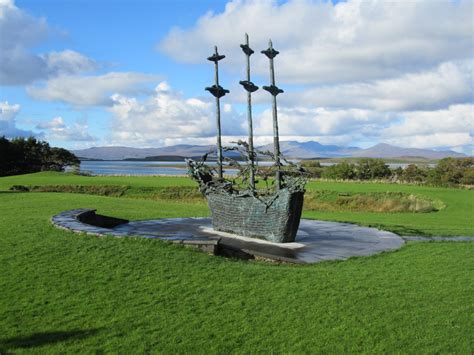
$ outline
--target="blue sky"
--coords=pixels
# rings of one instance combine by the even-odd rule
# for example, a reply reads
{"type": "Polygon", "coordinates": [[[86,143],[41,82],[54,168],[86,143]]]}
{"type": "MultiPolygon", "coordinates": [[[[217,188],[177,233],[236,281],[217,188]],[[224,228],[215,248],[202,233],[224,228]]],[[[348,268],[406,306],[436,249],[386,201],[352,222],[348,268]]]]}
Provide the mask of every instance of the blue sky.
{"type": "MultiPolygon", "coordinates": [[[[0,0],[0,135],[15,136],[33,134],[58,146],[70,148],[110,145],[144,147],[169,145],[181,143],[206,144],[213,143],[215,131],[212,98],[202,89],[213,82],[212,65],[205,59],[216,43],[227,57],[221,64],[221,84],[232,92],[222,100],[224,141],[228,142],[246,136],[244,93],[237,83],[244,77],[244,58],[239,46],[246,31],[256,53],[252,58],[253,81],[260,86],[268,83],[268,61],[260,53],[270,36],[281,55],[275,59],[277,84],[286,91],[279,98],[280,132],[283,140],[316,140],[322,143],[365,147],[383,142],[401,146],[437,149],[449,149],[472,154],[473,118],[473,3],[469,1],[363,1],[331,2],[306,0],[280,1],[91,1],[24,1],[0,0]]],[[[260,89],[255,95],[255,133],[258,144],[271,142],[270,97],[260,89]]]]}

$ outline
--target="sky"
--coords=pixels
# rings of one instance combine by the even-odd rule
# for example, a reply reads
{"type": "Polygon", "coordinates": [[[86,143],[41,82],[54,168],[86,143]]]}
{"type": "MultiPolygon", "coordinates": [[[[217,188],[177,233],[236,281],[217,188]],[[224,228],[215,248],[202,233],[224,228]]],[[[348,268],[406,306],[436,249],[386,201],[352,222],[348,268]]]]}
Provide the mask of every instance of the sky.
{"type": "MultiPolygon", "coordinates": [[[[252,81],[259,86],[270,84],[268,59],[259,51],[267,48],[269,38],[280,53],[275,59],[276,84],[286,92],[277,97],[280,140],[314,141],[344,146],[368,147],[381,143],[413,148],[450,149],[472,155],[474,124],[474,2],[470,0],[398,0],[393,1],[361,0],[338,1],[292,0],[287,1],[249,0],[217,1],[161,0],[0,0],[0,136],[14,137],[32,135],[55,146],[73,149],[103,146],[157,147],[179,144],[214,144],[216,131],[214,99],[204,88],[214,82],[213,63],[206,60],[216,44],[226,58],[220,62],[220,84],[231,92],[221,99],[223,142],[228,143],[247,136],[246,93],[237,82],[245,79],[245,57],[240,47],[246,32],[250,36],[252,81]]],[[[271,95],[261,89],[253,94],[255,144],[266,144],[272,141],[271,95]]]]}

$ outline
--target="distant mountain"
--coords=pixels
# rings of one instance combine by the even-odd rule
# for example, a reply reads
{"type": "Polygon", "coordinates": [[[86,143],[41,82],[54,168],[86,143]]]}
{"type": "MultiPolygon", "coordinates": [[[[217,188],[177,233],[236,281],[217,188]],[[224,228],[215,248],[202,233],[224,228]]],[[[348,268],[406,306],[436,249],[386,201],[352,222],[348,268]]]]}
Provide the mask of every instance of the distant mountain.
{"type": "Polygon", "coordinates": [[[421,157],[429,159],[440,159],[448,157],[465,157],[465,155],[460,153],[455,152],[450,150],[441,151],[437,151],[426,149],[410,148],[406,148],[398,147],[383,143],[374,146],[370,148],[360,150],[353,153],[352,157],[384,158],[414,157],[421,157]]]}
{"type": "MultiPolygon", "coordinates": [[[[370,148],[364,149],[356,147],[343,147],[335,145],[324,145],[314,141],[305,142],[289,141],[281,141],[280,148],[285,157],[302,159],[319,158],[356,157],[383,158],[420,157],[430,159],[441,159],[447,157],[463,157],[463,154],[448,150],[446,151],[437,151],[425,149],[407,148],[398,147],[387,144],[378,144],[370,148]]],[[[216,149],[214,145],[207,145],[203,146],[195,145],[186,145],[179,145],[157,148],[104,147],[96,147],[80,150],[71,151],[78,157],[89,159],[114,160],[135,159],[143,159],[149,157],[169,156],[190,157],[194,157],[201,156],[216,149]]],[[[256,148],[262,151],[268,150],[273,151],[273,143],[256,148]]],[[[226,155],[235,155],[235,153],[231,152],[226,155]]]]}
{"type": "MultiPolygon", "coordinates": [[[[305,142],[289,141],[282,141],[280,144],[280,149],[283,155],[290,158],[298,158],[302,159],[317,158],[349,157],[356,152],[362,150],[357,147],[343,147],[335,145],[323,145],[314,141],[305,142]]],[[[273,144],[270,144],[257,148],[264,151],[268,150],[273,151],[273,144]]]]}
{"type": "Polygon", "coordinates": [[[115,147],[96,147],[80,150],[71,150],[75,155],[82,158],[108,160],[121,160],[134,158],[137,159],[141,159],[153,156],[167,156],[172,155],[184,157],[202,156],[206,153],[216,148],[212,145],[205,146],[191,145],[183,145],[177,145],[158,148],[145,148],[115,147]]]}

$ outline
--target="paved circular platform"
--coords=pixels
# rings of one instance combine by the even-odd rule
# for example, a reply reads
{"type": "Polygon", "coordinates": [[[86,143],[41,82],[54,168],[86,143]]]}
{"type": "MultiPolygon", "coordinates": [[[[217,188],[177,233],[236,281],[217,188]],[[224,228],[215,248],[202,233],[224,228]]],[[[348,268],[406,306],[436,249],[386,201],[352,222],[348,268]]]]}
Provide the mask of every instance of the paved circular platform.
{"type": "Polygon", "coordinates": [[[398,249],[404,244],[404,240],[395,234],[373,228],[363,227],[352,224],[311,220],[302,220],[294,243],[279,244],[256,239],[243,237],[227,233],[213,231],[210,218],[179,218],[131,221],[119,220],[104,216],[96,215],[94,210],[85,209],[66,211],[53,217],[52,221],[56,226],[77,232],[83,232],[98,235],[108,235],[120,237],[129,236],[148,238],[157,238],[183,244],[207,246],[213,245],[221,250],[236,251],[253,256],[257,256],[297,263],[312,263],[325,260],[339,260],[357,256],[367,256],[386,251],[398,249]],[[82,217],[86,214],[93,215],[93,221],[102,221],[107,218],[119,222],[109,223],[107,228],[85,223],[82,217]]]}

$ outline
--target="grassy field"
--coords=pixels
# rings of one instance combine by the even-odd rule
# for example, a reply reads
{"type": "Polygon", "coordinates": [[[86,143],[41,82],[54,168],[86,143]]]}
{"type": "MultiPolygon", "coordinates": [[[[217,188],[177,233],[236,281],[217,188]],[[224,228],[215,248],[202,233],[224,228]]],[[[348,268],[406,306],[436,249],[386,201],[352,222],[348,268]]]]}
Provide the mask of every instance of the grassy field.
{"type": "MultiPolygon", "coordinates": [[[[472,354],[474,350],[473,321],[474,267],[474,243],[409,243],[398,251],[365,258],[355,258],[342,262],[328,262],[307,266],[250,262],[214,257],[156,240],[103,238],[79,235],[56,229],[48,223],[51,216],[63,210],[82,207],[97,208],[101,213],[131,219],[186,216],[207,216],[208,211],[205,203],[121,197],[111,197],[64,193],[15,193],[6,191],[11,185],[122,185],[139,187],[194,186],[187,178],[125,177],[96,178],[47,173],[0,178],[0,353],[118,352],[123,353],[159,352],[170,353],[284,352],[359,353],[445,353],[472,354]]],[[[396,191],[414,193],[441,200],[447,207],[433,213],[373,213],[305,211],[305,217],[383,226],[397,231],[437,235],[474,235],[472,224],[473,191],[379,184],[310,183],[309,190],[380,192],[396,191]]]]}
{"type": "MultiPolygon", "coordinates": [[[[389,230],[402,235],[418,235],[439,236],[474,235],[474,225],[472,221],[474,214],[474,190],[468,190],[448,188],[440,188],[409,185],[373,183],[344,183],[318,182],[312,181],[307,186],[309,193],[316,191],[327,191],[341,193],[397,193],[414,194],[440,202],[444,207],[437,212],[431,213],[381,213],[349,210],[335,211],[305,210],[303,216],[307,218],[348,222],[389,230]]],[[[0,190],[7,190],[14,185],[38,186],[45,185],[70,185],[127,186],[131,187],[129,193],[131,197],[140,199],[150,197],[151,193],[150,189],[162,189],[172,187],[198,187],[190,178],[183,177],[91,177],[47,172],[11,177],[0,178],[0,190]]],[[[204,200],[200,201],[193,200],[188,201],[194,205],[202,207],[202,216],[208,215],[204,200]]]]}

